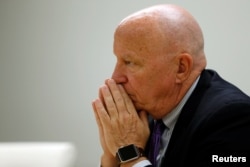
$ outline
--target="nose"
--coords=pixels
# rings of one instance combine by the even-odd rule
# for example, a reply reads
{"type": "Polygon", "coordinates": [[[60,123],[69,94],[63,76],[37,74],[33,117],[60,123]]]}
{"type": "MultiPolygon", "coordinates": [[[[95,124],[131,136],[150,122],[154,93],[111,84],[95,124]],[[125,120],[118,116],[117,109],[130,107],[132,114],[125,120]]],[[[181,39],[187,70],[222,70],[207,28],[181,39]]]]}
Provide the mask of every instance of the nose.
{"type": "Polygon", "coordinates": [[[126,72],[121,66],[118,65],[120,64],[116,64],[115,68],[112,75],[112,79],[114,79],[117,84],[123,84],[127,82],[128,81],[127,77],[126,72]]]}

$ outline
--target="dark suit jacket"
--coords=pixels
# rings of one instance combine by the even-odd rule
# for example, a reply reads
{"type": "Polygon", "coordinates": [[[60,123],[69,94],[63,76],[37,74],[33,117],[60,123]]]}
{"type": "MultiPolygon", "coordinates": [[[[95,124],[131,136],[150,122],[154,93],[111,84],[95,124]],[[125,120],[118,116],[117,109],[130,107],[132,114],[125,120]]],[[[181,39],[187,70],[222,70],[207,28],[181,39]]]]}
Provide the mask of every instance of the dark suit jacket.
{"type": "Polygon", "coordinates": [[[201,75],[198,83],[194,91],[183,108],[174,129],[164,158],[163,159],[162,167],[203,167],[224,166],[228,166],[232,165],[237,166],[250,166],[250,98],[236,87],[221,78],[215,71],[209,70],[204,70],[201,75]],[[218,157],[229,157],[229,159],[219,158],[224,160],[235,161],[236,157],[246,157],[246,162],[241,162],[245,159],[237,158],[237,162],[212,162],[213,155],[218,155],[218,157]]]}

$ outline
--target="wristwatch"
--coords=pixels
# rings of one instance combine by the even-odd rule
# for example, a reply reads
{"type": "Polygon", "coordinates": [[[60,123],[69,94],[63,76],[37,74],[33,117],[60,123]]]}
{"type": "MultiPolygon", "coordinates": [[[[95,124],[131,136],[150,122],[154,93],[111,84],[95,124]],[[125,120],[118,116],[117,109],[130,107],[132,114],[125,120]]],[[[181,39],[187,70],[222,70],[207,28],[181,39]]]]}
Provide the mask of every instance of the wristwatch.
{"type": "Polygon", "coordinates": [[[124,146],[119,148],[116,154],[116,158],[118,159],[119,163],[124,163],[129,162],[133,160],[137,159],[143,156],[145,156],[144,151],[143,149],[138,147],[133,144],[129,144],[131,145],[124,146]]]}

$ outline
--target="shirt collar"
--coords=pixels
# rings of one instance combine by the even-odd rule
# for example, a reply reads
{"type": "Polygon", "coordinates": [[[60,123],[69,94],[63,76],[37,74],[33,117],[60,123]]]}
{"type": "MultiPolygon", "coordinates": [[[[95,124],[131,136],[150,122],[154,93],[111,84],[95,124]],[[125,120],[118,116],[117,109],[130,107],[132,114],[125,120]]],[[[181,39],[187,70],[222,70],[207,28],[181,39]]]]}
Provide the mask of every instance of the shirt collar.
{"type": "Polygon", "coordinates": [[[168,114],[162,119],[164,123],[169,129],[173,129],[175,124],[182,109],[184,105],[187,101],[190,96],[194,90],[198,82],[200,77],[198,77],[189,89],[188,91],[178,105],[168,114]]]}

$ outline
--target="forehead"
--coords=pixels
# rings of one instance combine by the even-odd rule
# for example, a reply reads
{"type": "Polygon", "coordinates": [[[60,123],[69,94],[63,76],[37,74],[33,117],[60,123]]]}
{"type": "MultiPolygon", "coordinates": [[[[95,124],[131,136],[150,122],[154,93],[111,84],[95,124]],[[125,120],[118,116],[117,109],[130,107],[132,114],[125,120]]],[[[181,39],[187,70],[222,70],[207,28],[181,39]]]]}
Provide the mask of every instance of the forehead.
{"type": "Polygon", "coordinates": [[[152,52],[152,44],[155,42],[151,43],[148,41],[150,41],[146,35],[139,30],[137,29],[138,30],[127,32],[123,32],[119,33],[119,32],[115,34],[114,43],[113,45],[114,53],[117,56],[121,56],[125,58],[131,58],[138,59],[145,58],[143,59],[150,58],[150,55],[156,54],[152,52]]]}
{"type": "Polygon", "coordinates": [[[137,44],[133,44],[133,42],[128,42],[125,40],[116,39],[115,38],[114,43],[113,51],[117,58],[120,58],[128,60],[144,60],[149,57],[148,55],[149,53],[145,50],[147,49],[139,48],[141,47],[137,44]]]}
{"type": "Polygon", "coordinates": [[[165,40],[163,35],[161,31],[157,25],[152,23],[150,19],[146,17],[147,18],[138,18],[136,19],[121,25],[116,29],[114,37],[114,53],[118,53],[126,51],[130,52],[134,52],[139,55],[143,54],[145,57],[149,55],[155,55],[160,53],[165,46],[165,40]]]}

